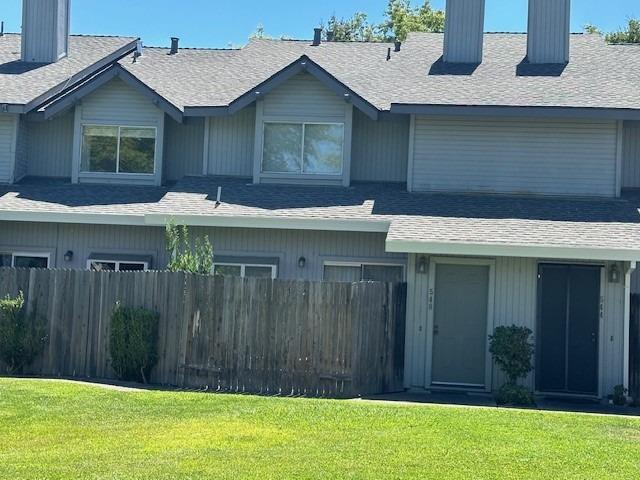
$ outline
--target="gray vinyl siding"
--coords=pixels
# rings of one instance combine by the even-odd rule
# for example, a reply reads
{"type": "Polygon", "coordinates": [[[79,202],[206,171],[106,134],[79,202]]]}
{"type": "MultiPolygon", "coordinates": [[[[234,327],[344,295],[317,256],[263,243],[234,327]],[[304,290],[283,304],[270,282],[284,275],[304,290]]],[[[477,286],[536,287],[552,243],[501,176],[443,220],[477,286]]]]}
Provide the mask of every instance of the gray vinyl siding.
{"type": "MultiPolygon", "coordinates": [[[[513,325],[524,326],[532,330],[534,341],[537,321],[537,268],[542,259],[511,257],[500,257],[495,259],[495,284],[493,318],[491,330],[496,327],[513,325]]],[[[611,283],[604,280],[602,287],[602,325],[600,333],[600,390],[603,397],[612,392],[614,386],[623,383],[624,304],[624,282],[611,283]]],[[[408,261],[408,312],[407,317],[406,372],[405,382],[407,387],[425,387],[425,358],[432,353],[426,351],[426,325],[429,285],[429,275],[415,273],[416,255],[410,255],[408,261]]],[[[500,369],[494,365],[492,373],[492,390],[498,389],[506,380],[500,369]]],[[[534,389],[535,370],[525,379],[524,383],[528,388],[534,389]]],[[[611,263],[606,263],[602,265],[606,270],[611,263]]],[[[624,265],[619,266],[624,271],[624,265]]]]}
{"type": "Polygon", "coordinates": [[[390,119],[382,117],[377,121],[372,120],[359,110],[354,109],[353,118],[351,173],[351,181],[399,182],[406,183],[409,139],[409,116],[401,116],[390,119]]]}
{"type": "Polygon", "coordinates": [[[160,184],[162,180],[163,156],[164,120],[165,114],[147,98],[120,80],[116,78],[84,98],[81,104],[77,106],[74,125],[74,168],[80,181],[108,183],[160,184]],[[82,125],[99,124],[120,126],[125,125],[141,127],[155,127],[157,132],[156,143],[156,173],[152,175],[85,173],[80,171],[82,125]]]}
{"type": "Polygon", "coordinates": [[[18,125],[16,142],[15,163],[14,182],[18,181],[27,175],[27,150],[30,139],[28,134],[27,123],[24,119],[24,117],[20,117],[18,125]]]}
{"type": "Polygon", "coordinates": [[[15,155],[16,141],[15,137],[17,116],[12,114],[0,114],[0,183],[7,183],[12,182],[15,165],[15,155]]]}
{"type": "MultiPolygon", "coordinates": [[[[334,232],[260,229],[226,228],[191,228],[192,237],[208,235],[213,245],[214,257],[260,257],[279,258],[278,278],[318,280],[322,279],[324,261],[364,261],[406,264],[406,255],[385,253],[385,233],[334,232]],[[298,266],[299,257],[305,257],[307,263],[303,269],[298,266]]],[[[88,256],[92,253],[152,255],[153,259],[152,268],[163,269],[167,262],[163,228],[97,225],[83,225],[17,222],[0,222],[0,250],[5,249],[17,251],[38,251],[51,254],[53,268],[85,268],[88,256]],[[73,261],[64,262],[64,253],[73,250],[73,261]]]]}
{"type": "Polygon", "coordinates": [[[315,118],[323,121],[332,117],[337,121],[344,121],[345,101],[310,74],[303,73],[295,76],[265,96],[264,101],[264,117],[303,117],[310,120],[315,118]]]}
{"type": "Polygon", "coordinates": [[[616,196],[617,123],[613,121],[578,121],[543,119],[535,120],[484,118],[477,119],[416,117],[413,149],[412,180],[411,189],[415,191],[447,191],[599,196],[616,196]]]}
{"type": "Polygon", "coordinates": [[[623,129],[623,161],[622,184],[622,188],[640,188],[640,122],[636,121],[625,121],[623,129]]]}
{"type": "Polygon", "coordinates": [[[532,63],[564,63],[569,60],[570,40],[570,0],[529,0],[528,38],[528,60],[532,63]]]}
{"type": "Polygon", "coordinates": [[[201,118],[185,118],[184,122],[181,124],[172,119],[168,116],[165,116],[164,157],[164,167],[165,179],[170,180],[178,180],[185,176],[202,175],[204,127],[205,121],[201,118]]]}
{"type": "Polygon", "coordinates": [[[33,62],[54,62],[66,54],[68,46],[69,20],[69,0],[24,0],[23,5],[22,30],[22,54],[23,60],[33,62]]]}
{"type": "Polygon", "coordinates": [[[27,173],[31,176],[59,177],[70,178],[72,173],[73,138],[74,130],[74,114],[73,110],[50,120],[42,122],[27,122],[28,134],[27,156],[28,160],[27,173]]]}
{"type": "Polygon", "coordinates": [[[482,63],[483,43],[485,0],[447,0],[446,7],[444,38],[444,61],[455,63],[482,63]]]}
{"type": "Polygon", "coordinates": [[[256,105],[251,105],[231,116],[217,117],[212,117],[208,119],[209,126],[208,143],[207,174],[214,175],[252,177],[253,171],[256,113],[256,105]]]}

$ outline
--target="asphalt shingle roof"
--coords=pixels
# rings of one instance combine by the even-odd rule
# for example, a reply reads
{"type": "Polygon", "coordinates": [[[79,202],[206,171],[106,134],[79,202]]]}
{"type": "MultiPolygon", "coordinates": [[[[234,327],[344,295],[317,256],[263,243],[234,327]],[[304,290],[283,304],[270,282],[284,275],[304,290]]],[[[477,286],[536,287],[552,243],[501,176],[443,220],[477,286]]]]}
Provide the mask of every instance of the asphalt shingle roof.
{"type": "Polygon", "coordinates": [[[133,63],[131,57],[123,59],[121,65],[177,107],[226,106],[303,55],[307,56],[356,93],[381,110],[389,110],[392,103],[440,105],[517,106],[616,108],[640,109],[640,45],[607,45],[600,36],[577,34],[571,35],[571,62],[564,68],[553,66],[531,66],[523,63],[526,51],[526,34],[485,34],[483,63],[475,69],[445,67],[441,62],[443,35],[434,33],[412,33],[397,54],[393,52],[391,61],[386,61],[387,49],[393,45],[382,43],[326,42],[316,48],[307,41],[254,39],[240,50],[213,50],[181,49],[177,55],[168,55],[168,48],[146,48],[144,56],[133,63]]]}
{"type": "Polygon", "coordinates": [[[390,225],[387,240],[395,240],[498,245],[630,249],[640,250],[640,195],[628,193],[620,199],[583,199],[526,197],[520,196],[409,193],[399,184],[356,184],[349,188],[252,184],[248,180],[218,177],[189,177],[170,187],[146,187],[28,183],[0,188],[0,218],[3,212],[33,212],[131,215],[141,217],[147,214],[158,214],[170,216],[239,217],[348,220],[371,222],[386,222],[390,225]],[[216,205],[217,187],[222,187],[220,205],[216,205]]]}
{"type": "Polygon", "coordinates": [[[68,56],[54,63],[49,64],[29,63],[20,61],[21,43],[21,35],[8,33],[0,37],[0,104],[26,104],[55,87],[66,82],[72,77],[95,64],[106,57],[136,40],[135,38],[123,37],[91,36],[70,36],[68,56]]]}

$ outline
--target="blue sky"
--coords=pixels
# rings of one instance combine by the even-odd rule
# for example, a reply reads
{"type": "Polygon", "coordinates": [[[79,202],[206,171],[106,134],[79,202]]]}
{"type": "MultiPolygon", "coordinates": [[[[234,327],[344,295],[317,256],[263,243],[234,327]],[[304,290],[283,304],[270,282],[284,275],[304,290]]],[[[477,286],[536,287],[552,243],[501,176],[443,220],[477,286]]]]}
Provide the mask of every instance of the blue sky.
{"type": "MultiPolygon", "coordinates": [[[[324,0],[316,1],[294,0],[262,1],[256,0],[72,0],[72,33],[95,34],[111,34],[140,36],[146,45],[167,45],[171,36],[179,36],[183,46],[207,47],[223,47],[243,44],[259,23],[263,24],[267,33],[276,36],[285,35],[296,38],[310,38],[314,27],[334,13],[339,16],[349,16],[356,11],[368,12],[372,21],[380,21],[388,0],[324,0]]],[[[580,31],[584,23],[594,23],[606,31],[614,30],[623,25],[629,16],[640,17],[640,2],[636,0],[572,0],[572,31],[580,31]]],[[[526,26],[526,14],[527,0],[486,0],[487,6],[485,31],[524,31],[526,26]]],[[[22,0],[1,0],[0,20],[5,20],[5,31],[20,31],[22,0]]],[[[431,0],[435,7],[442,8],[445,0],[431,0]]]]}

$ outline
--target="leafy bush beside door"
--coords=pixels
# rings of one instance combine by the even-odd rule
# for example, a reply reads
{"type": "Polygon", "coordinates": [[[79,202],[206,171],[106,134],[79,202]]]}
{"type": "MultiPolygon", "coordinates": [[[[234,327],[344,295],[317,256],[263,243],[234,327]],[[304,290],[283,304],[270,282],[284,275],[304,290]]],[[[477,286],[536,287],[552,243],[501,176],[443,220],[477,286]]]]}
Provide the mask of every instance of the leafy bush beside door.
{"type": "Polygon", "coordinates": [[[514,325],[510,326],[502,326],[495,328],[494,334],[489,336],[491,353],[494,361],[503,371],[507,377],[507,381],[496,393],[497,404],[530,405],[534,403],[533,394],[525,387],[518,384],[518,380],[525,377],[533,370],[532,359],[534,351],[534,346],[529,340],[532,334],[531,330],[525,327],[514,325]]]}
{"type": "Polygon", "coordinates": [[[119,379],[147,383],[150,374],[158,359],[157,351],[159,314],[152,311],[140,308],[127,308],[117,304],[111,318],[110,347],[112,366],[119,379]]]}

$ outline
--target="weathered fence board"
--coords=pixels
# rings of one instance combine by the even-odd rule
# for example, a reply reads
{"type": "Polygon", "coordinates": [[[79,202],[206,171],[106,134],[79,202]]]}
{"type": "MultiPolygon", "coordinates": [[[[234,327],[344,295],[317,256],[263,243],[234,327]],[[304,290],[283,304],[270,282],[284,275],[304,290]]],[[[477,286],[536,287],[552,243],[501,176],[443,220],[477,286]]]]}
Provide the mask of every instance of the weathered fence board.
{"type": "Polygon", "coordinates": [[[24,292],[27,310],[47,319],[48,343],[43,353],[26,372],[37,375],[112,379],[115,375],[110,365],[109,344],[111,315],[117,303],[131,307],[143,307],[160,313],[158,348],[159,360],[149,380],[154,383],[183,387],[270,394],[341,397],[401,390],[404,352],[405,286],[380,283],[340,283],[230,278],[166,272],[93,272],[89,271],[0,269],[0,296],[24,292]]]}

